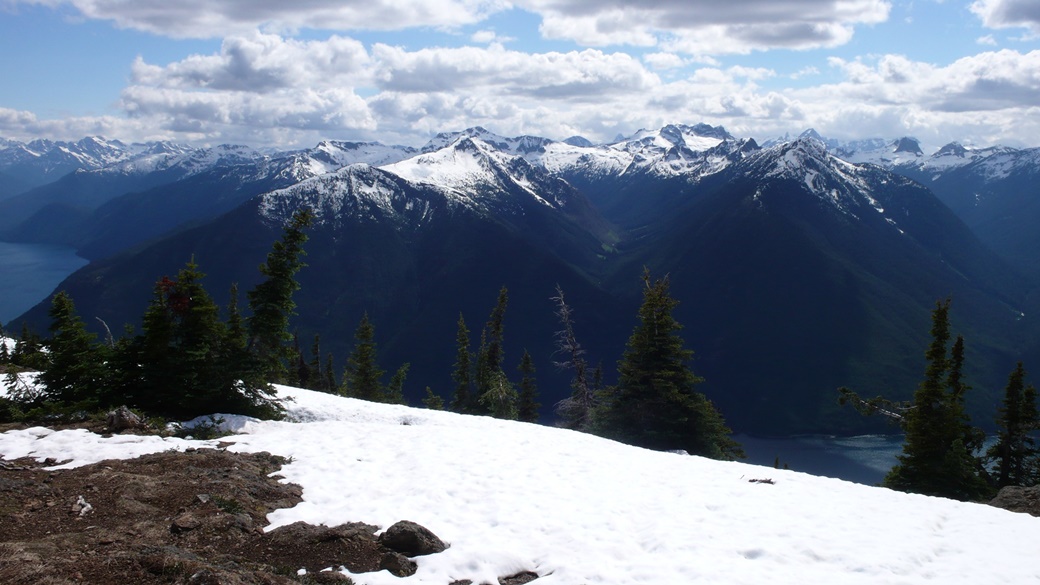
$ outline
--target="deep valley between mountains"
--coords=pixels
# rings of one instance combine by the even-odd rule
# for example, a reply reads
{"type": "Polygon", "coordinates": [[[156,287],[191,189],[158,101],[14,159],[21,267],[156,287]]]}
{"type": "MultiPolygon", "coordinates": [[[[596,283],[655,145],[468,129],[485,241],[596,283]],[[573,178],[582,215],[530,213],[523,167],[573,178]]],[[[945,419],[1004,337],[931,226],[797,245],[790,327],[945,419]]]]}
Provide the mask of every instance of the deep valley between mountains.
{"type": "MultiPolygon", "coordinates": [[[[124,323],[138,324],[157,278],[175,273],[192,257],[206,275],[204,285],[222,305],[233,282],[245,291],[261,279],[256,269],[292,213],[305,206],[315,211],[293,325],[304,349],[316,333],[341,369],[360,319],[366,311],[376,329],[380,363],[389,370],[411,363],[405,395],[416,404],[426,388],[449,398],[456,326],[460,312],[477,336],[503,285],[510,291],[504,334],[506,373],[513,374],[525,349],[534,359],[546,422],[554,403],[568,395],[570,373],[554,368],[554,332],[559,328],[550,297],[559,283],[574,310],[575,330],[591,364],[602,364],[609,384],[640,304],[643,267],[656,276],[669,275],[693,369],[707,380],[701,387],[737,432],[765,435],[860,432],[885,428],[837,405],[836,387],[851,386],[866,394],[908,399],[920,378],[931,310],[939,299],[952,298],[951,324],[967,341],[968,406],[977,424],[987,426],[1013,363],[1040,364],[1038,235],[1040,154],[1037,149],[976,151],[950,146],[928,157],[907,140],[842,144],[811,135],[762,143],[733,137],[720,127],[675,125],[607,145],[497,136],[481,128],[439,136],[422,149],[327,141],[310,150],[265,154],[238,147],[195,149],[173,145],[90,144],[106,154],[42,166],[46,144],[19,145],[39,156],[16,158],[13,145],[1,151],[0,239],[73,245],[92,262],[61,284],[91,327],[103,320],[116,330],[124,323]]],[[[23,321],[46,332],[48,300],[5,327],[16,332],[23,321]]]]}

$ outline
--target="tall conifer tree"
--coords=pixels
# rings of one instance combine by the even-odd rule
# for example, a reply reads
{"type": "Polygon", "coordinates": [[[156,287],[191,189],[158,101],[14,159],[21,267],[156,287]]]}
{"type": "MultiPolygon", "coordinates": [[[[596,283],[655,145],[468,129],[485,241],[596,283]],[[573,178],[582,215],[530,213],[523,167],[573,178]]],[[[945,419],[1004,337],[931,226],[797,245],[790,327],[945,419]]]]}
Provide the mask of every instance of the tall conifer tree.
{"type": "Polygon", "coordinates": [[[987,456],[996,463],[996,482],[998,488],[1011,485],[1028,486],[1035,485],[1037,481],[1037,451],[1032,433],[1040,428],[1040,416],[1037,409],[1037,392],[1034,386],[1025,384],[1025,370],[1021,361],[1009,376],[1002,405],[998,412],[997,424],[998,428],[997,441],[989,450],[987,456]]]}
{"type": "Polygon", "coordinates": [[[485,395],[492,393],[499,397],[503,396],[504,388],[501,382],[508,379],[503,370],[504,356],[504,317],[508,302],[508,289],[502,285],[498,296],[497,301],[481,334],[481,342],[477,357],[475,381],[478,399],[474,404],[474,411],[479,414],[491,414],[490,405],[501,399],[490,397],[485,400],[485,395]]]}
{"type": "Polygon", "coordinates": [[[289,330],[289,320],[296,308],[292,296],[300,287],[296,277],[297,272],[305,265],[301,259],[306,253],[302,247],[308,239],[304,230],[311,225],[313,215],[308,208],[297,212],[285,228],[281,240],[274,243],[266,261],[259,269],[266,279],[247,294],[251,313],[247,323],[249,348],[256,361],[255,378],[246,382],[250,387],[261,388],[272,382],[282,381],[286,377],[289,348],[286,343],[292,339],[289,330]]]}
{"type": "Polygon", "coordinates": [[[964,409],[963,396],[966,388],[961,381],[961,368],[963,364],[963,339],[958,339],[950,353],[949,300],[936,303],[932,318],[932,341],[926,353],[926,367],[925,376],[914,395],[913,406],[905,409],[902,415],[902,425],[906,433],[902,454],[897,457],[898,462],[885,477],[884,486],[897,490],[965,500],[976,500],[986,495],[989,489],[983,476],[981,462],[974,452],[979,445],[979,433],[971,427],[964,409]]]}
{"type": "Polygon", "coordinates": [[[455,384],[455,389],[451,405],[451,409],[456,412],[463,413],[470,412],[473,399],[472,391],[471,370],[472,356],[470,349],[469,331],[461,312],[457,324],[456,345],[457,349],[452,378],[455,384]]]}
{"type": "Polygon", "coordinates": [[[649,271],[644,271],[644,299],[639,311],[639,323],[634,329],[618,367],[619,385],[603,392],[603,403],[594,411],[593,432],[631,444],[659,450],[684,450],[692,454],[721,459],[743,457],[721,415],[707,398],[695,389],[702,379],[694,374],[688,364],[694,352],[686,348],[678,332],[682,327],[671,315],[678,302],[670,296],[668,277],[652,282],[649,271]]]}
{"type": "Polygon", "coordinates": [[[51,321],[48,361],[46,368],[41,372],[39,379],[45,386],[48,399],[67,404],[80,404],[90,408],[105,404],[105,393],[109,391],[107,372],[104,365],[107,351],[95,341],[95,336],[87,331],[85,325],[76,312],[72,300],[64,290],[53,296],[50,312],[51,321]]]}

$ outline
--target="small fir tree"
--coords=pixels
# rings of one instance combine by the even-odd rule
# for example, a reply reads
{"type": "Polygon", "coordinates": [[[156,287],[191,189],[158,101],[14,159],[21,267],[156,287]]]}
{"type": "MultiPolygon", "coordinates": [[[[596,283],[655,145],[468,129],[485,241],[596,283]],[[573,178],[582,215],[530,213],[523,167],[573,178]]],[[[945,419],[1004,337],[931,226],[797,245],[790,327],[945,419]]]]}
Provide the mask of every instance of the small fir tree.
{"type": "Polygon", "coordinates": [[[392,404],[408,404],[404,396],[404,391],[403,387],[410,367],[410,363],[404,363],[393,375],[385,390],[383,401],[392,404]]]}
{"type": "Polygon", "coordinates": [[[332,393],[336,392],[337,386],[333,361],[332,354],[328,353],[326,356],[324,372],[324,382],[321,389],[325,392],[332,393]]]}
{"type": "Polygon", "coordinates": [[[511,420],[516,420],[518,415],[517,405],[518,397],[516,389],[501,370],[495,370],[488,382],[488,389],[480,398],[481,403],[488,413],[496,418],[511,420]]]}
{"type": "Polygon", "coordinates": [[[320,341],[320,335],[315,333],[311,349],[311,359],[308,365],[311,373],[311,379],[306,387],[315,390],[322,390],[325,385],[326,381],[322,365],[320,341]]]}
{"type": "Polygon", "coordinates": [[[374,402],[379,402],[384,400],[381,379],[385,372],[379,368],[376,359],[376,345],[374,341],[374,328],[365,312],[355,332],[355,346],[347,360],[347,365],[343,377],[345,391],[344,395],[374,402]]]}
{"type": "Polygon", "coordinates": [[[471,404],[473,400],[471,374],[472,355],[469,349],[470,345],[469,332],[461,312],[458,321],[456,340],[457,352],[452,377],[455,384],[455,389],[451,406],[452,411],[463,413],[471,412],[471,404]]]}
{"type": "Polygon", "coordinates": [[[536,370],[529,352],[525,349],[518,369],[521,375],[519,386],[519,393],[517,419],[524,422],[537,422],[539,417],[539,409],[541,405],[538,401],[538,391],[535,376],[536,370]]]}
{"type": "Polygon", "coordinates": [[[444,410],[444,400],[439,395],[435,394],[428,385],[425,389],[425,395],[422,401],[423,406],[430,410],[444,410]]]}
{"type": "Polygon", "coordinates": [[[976,453],[981,447],[983,434],[971,425],[964,406],[964,395],[968,388],[963,382],[964,340],[959,336],[950,348],[949,300],[937,302],[932,314],[931,342],[925,353],[926,365],[924,378],[919,384],[911,402],[895,402],[879,397],[865,400],[848,388],[839,388],[840,402],[853,404],[863,414],[882,414],[901,426],[905,434],[902,454],[898,455],[896,464],[885,477],[883,485],[896,490],[963,500],[979,500],[990,493],[985,469],[976,453]]]}
{"type": "Polygon", "coordinates": [[[963,360],[963,341],[959,339],[951,358],[948,347],[950,337],[949,314],[950,300],[937,304],[933,312],[932,341],[926,353],[926,368],[925,377],[914,394],[913,407],[906,411],[903,425],[906,433],[902,454],[897,456],[898,462],[885,477],[884,486],[897,490],[967,500],[975,500],[987,494],[989,489],[983,476],[981,463],[974,453],[976,433],[967,422],[963,401],[964,386],[960,383],[963,360]]]}

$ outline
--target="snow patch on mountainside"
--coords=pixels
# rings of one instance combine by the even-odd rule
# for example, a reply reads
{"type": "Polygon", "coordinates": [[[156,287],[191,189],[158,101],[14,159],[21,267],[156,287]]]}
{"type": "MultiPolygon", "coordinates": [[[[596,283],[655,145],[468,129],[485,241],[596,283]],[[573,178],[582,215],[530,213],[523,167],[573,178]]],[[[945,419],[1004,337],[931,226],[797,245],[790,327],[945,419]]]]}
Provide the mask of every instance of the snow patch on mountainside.
{"type": "MultiPolygon", "coordinates": [[[[874,188],[872,178],[877,171],[873,167],[853,164],[827,152],[826,144],[814,138],[801,138],[795,141],[781,144],[757,152],[750,166],[757,169],[767,178],[784,178],[800,182],[805,185],[807,190],[843,213],[853,217],[858,217],[855,210],[868,207],[880,214],[885,215],[885,208],[872,194],[874,188]]],[[[886,216],[886,221],[893,225],[897,224],[894,219],[886,216]]]]}
{"type": "Polygon", "coordinates": [[[395,216],[393,201],[398,190],[397,186],[366,164],[358,163],[331,173],[309,178],[289,187],[260,195],[259,209],[262,216],[279,221],[287,221],[297,209],[311,208],[316,223],[332,222],[343,213],[345,208],[361,211],[366,218],[372,220],[395,216]]]}
{"type": "Polygon", "coordinates": [[[537,202],[550,207],[555,207],[562,202],[550,202],[540,194],[538,186],[533,183],[531,175],[535,170],[522,156],[509,153],[481,138],[464,135],[439,150],[424,153],[380,168],[413,183],[435,186],[446,190],[457,199],[470,202],[489,193],[509,191],[513,188],[518,188],[526,193],[537,202]]]}

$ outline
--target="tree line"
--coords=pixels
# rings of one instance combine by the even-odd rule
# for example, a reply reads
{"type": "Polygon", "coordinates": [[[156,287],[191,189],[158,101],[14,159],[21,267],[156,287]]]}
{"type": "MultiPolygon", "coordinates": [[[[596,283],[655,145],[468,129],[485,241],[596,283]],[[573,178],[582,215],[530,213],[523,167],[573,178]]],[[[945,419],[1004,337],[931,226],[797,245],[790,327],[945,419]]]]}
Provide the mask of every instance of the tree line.
{"type": "Polygon", "coordinates": [[[295,310],[292,294],[300,287],[294,276],[303,266],[305,231],[313,217],[306,209],[293,217],[259,269],[265,278],[247,294],[250,315],[243,318],[238,309],[238,289],[233,285],[224,317],[202,284],[204,275],[192,258],[173,278],[163,277],[154,285],[152,298],[142,318],[142,331],[136,334],[129,326],[118,340],[109,331],[103,343],[87,330],[69,295],[62,290],[51,299],[49,339],[42,340],[24,328],[20,340],[11,351],[4,345],[0,357],[6,365],[9,396],[0,413],[12,417],[18,412],[27,417],[72,415],[126,404],[149,414],[182,419],[210,413],[238,413],[267,418],[278,417],[282,411],[270,382],[285,378],[288,359],[288,323],[295,310]],[[22,369],[39,371],[35,384],[27,383],[17,374],[22,369]]]}
{"type": "MultiPolygon", "coordinates": [[[[62,290],[51,299],[49,337],[45,341],[25,328],[13,350],[0,345],[0,361],[8,371],[9,400],[0,401],[0,418],[67,415],[126,405],[156,416],[181,419],[213,413],[237,413],[270,418],[282,413],[271,383],[283,383],[370,401],[405,403],[404,386],[410,364],[400,365],[387,383],[378,359],[374,325],[365,313],[355,332],[354,344],[338,377],[330,354],[322,354],[320,335],[315,335],[307,358],[298,335],[290,334],[290,319],[294,312],[293,293],[300,288],[295,276],[302,266],[311,214],[306,210],[293,217],[259,269],[265,279],[247,294],[248,312],[239,313],[237,287],[233,284],[228,305],[221,310],[203,287],[203,273],[192,258],[174,277],[162,277],[154,284],[152,299],[143,316],[140,334],[129,328],[118,340],[110,333],[100,342],[76,313],[72,298],[62,290]],[[39,371],[36,384],[27,384],[17,373],[22,370],[39,371]]],[[[551,299],[562,328],[556,333],[556,367],[572,370],[571,394],[554,406],[559,425],[654,449],[671,449],[718,458],[743,457],[720,413],[696,387],[702,380],[688,366],[693,352],[685,348],[672,312],[678,303],[670,296],[668,278],[653,280],[646,271],[639,321],[618,364],[618,384],[604,386],[602,365],[591,369],[575,333],[573,313],[559,285],[551,299]]],[[[425,387],[425,407],[537,423],[541,407],[533,357],[524,349],[512,377],[506,372],[505,317],[509,299],[507,287],[503,286],[473,349],[470,330],[460,312],[456,334],[457,353],[452,369],[453,392],[447,399],[425,387]]]]}

